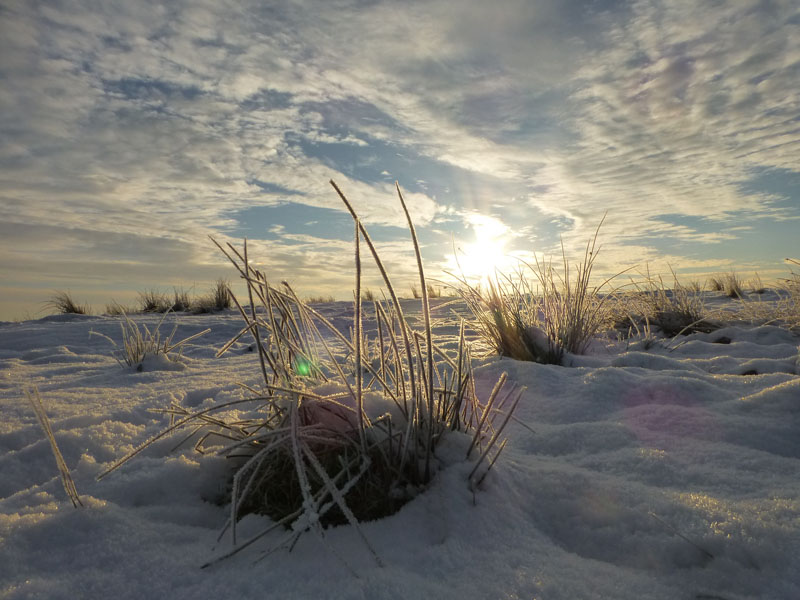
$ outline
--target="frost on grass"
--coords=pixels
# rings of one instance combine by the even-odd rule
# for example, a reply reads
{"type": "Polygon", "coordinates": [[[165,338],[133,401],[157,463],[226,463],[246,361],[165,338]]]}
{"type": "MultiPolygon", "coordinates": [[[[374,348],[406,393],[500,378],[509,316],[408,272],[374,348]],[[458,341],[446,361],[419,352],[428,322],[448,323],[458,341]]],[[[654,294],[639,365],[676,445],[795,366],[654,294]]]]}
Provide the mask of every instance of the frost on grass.
{"type": "Polygon", "coordinates": [[[183,367],[177,359],[183,346],[195,339],[209,332],[210,328],[177,341],[173,341],[178,327],[177,322],[168,335],[162,335],[160,329],[169,312],[165,313],[152,330],[145,324],[138,324],[123,311],[122,315],[124,320],[120,325],[122,339],[119,345],[108,335],[91,332],[111,342],[114,347],[113,356],[122,366],[132,368],[138,371],[151,370],[181,370],[183,367]]]}
{"type": "Polygon", "coordinates": [[[562,243],[562,272],[555,269],[551,261],[537,259],[533,266],[522,262],[514,276],[498,273],[494,279],[484,282],[472,283],[462,274],[453,274],[457,280],[456,291],[466,303],[473,315],[472,325],[500,356],[547,364],[561,364],[565,353],[584,354],[595,336],[605,327],[609,319],[610,295],[603,292],[616,275],[592,287],[592,273],[599,249],[596,239],[604,221],[600,222],[592,239],[587,243],[582,261],[571,266],[562,243]]]}
{"type": "Polygon", "coordinates": [[[35,413],[41,427],[49,443],[59,471],[64,489],[75,508],[82,506],[74,481],[66,464],[54,436],[51,425],[42,400],[37,388],[33,387],[25,392],[28,401],[35,413]]]}
{"type": "MultiPolygon", "coordinates": [[[[286,282],[275,288],[249,261],[247,243],[241,250],[214,242],[236,268],[248,291],[242,300],[230,295],[243,321],[243,328],[218,352],[221,357],[243,338],[253,338],[262,379],[259,388],[250,387],[251,397],[215,405],[193,412],[174,402],[166,411],[171,415],[171,426],[123,458],[102,476],[114,470],[158,439],[186,428],[201,452],[213,451],[230,458],[234,469],[230,484],[228,525],[233,548],[219,559],[235,554],[282,525],[287,532],[281,545],[293,547],[306,530],[323,537],[327,526],[350,524],[380,563],[359,523],[389,516],[429,485],[438,471],[447,466],[435,450],[449,436],[462,436],[466,442],[463,460],[474,460],[467,478],[473,489],[481,483],[506,445],[503,432],[523,391],[505,387],[506,376],[500,376],[488,396],[479,401],[462,326],[457,353],[450,357],[433,340],[427,284],[413,223],[398,185],[398,198],[405,213],[417,259],[424,327],[417,331],[406,320],[403,309],[372,240],[344,194],[331,182],[354,219],[355,285],[352,325],[347,335],[299,297],[286,282]],[[365,243],[384,280],[388,302],[372,302],[377,330],[373,341],[375,360],[365,359],[370,342],[363,332],[361,273],[361,243],[365,243]],[[237,522],[248,513],[264,513],[273,519],[270,527],[243,540],[237,536],[237,522]],[[227,420],[224,411],[245,406],[247,415],[227,420]]],[[[125,346],[138,350],[142,340],[154,339],[165,355],[172,342],[159,343],[156,335],[131,329],[131,324],[124,328],[125,346]]]]}

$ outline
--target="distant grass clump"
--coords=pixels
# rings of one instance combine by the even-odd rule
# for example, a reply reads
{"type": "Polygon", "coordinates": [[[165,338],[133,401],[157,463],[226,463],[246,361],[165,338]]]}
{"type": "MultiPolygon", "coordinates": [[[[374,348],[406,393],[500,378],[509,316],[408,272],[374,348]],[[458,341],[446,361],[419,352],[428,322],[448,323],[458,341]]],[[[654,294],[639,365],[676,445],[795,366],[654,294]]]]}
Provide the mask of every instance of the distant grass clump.
{"type": "Polygon", "coordinates": [[[767,289],[760,277],[756,271],[753,278],[750,283],[750,287],[755,294],[761,295],[766,293],[767,289]]]}
{"type": "Polygon", "coordinates": [[[648,271],[643,284],[635,284],[638,290],[637,297],[631,301],[632,314],[645,324],[645,329],[649,330],[651,325],[657,327],[665,336],[672,337],[698,332],[711,332],[719,327],[709,319],[702,293],[693,286],[688,287],[681,284],[673,271],[673,286],[668,288],[661,277],[651,277],[648,271]]]}
{"type": "MultiPolygon", "coordinates": [[[[219,278],[205,295],[193,297],[190,292],[182,288],[174,287],[171,295],[152,288],[139,292],[135,306],[126,306],[114,301],[105,305],[104,314],[111,316],[125,316],[137,313],[165,313],[169,312],[178,313],[189,312],[197,314],[210,313],[232,308],[228,279],[219,278]]],[[[47,304],[61,312],[71,312],[76,310],[89,311],[86,306],[77,305],[67,292],[59,292],[47,304]]]]}
{"type": "Polygon", "coordinates": [[[783,281],[783,285],[787,295],[780,309],[784,319],[792,328],[800,328],[800,273],[793,270],[794,267],[800,267],[800,260],[787,258],[786,261],[790,266],[790,276],[783,281]]]}
{"type": "Polygon", "coordinates": [[[700,282],[696,280],[692,280],[683,286],[689,291],[695,294],[700,294],[704,291],[703,287],[700,282]]]}
{"type": "Polygon", "coordinates": [[[736,307],[728,307],[719,310],[718,318],[723,321],[733,321],[746,322],[758,325],[774,325],[788,328],[794,330],[800,328],[800,273],[794,272],[793,267],[800,266],[800,262],[795,259],[785,259],[790,269],[789,277],[779,278],[773,291],[775,295],[765,300],[759,297],[767,293],[767,288],[757,273],[747,286],[752,290],[753,296],[731,294],[730,297],[737,299],[736,307]]]}
{"type": "Polygon", "coordinates": [[[717,275],[708,278],[708,288],[712,291],[724,291],[724,284],[721,276],[717,275]]]}
{"type": "Polygon", "coordinates": [[[462,326],[457,356],[448,356],[433,340],[425,277],[414,227],[398,185],[398,196],[408,222],[417,259],[425,327],[420,331],[411,328],[372,240],[344,194],[331,182],[355,222],[355,285],[352,336],[345,335],[320,313],[299,298],[287,282],[276,288],[249,262],[246,242],[242,250],[215,242],[236,268],[247,287],[244,301],[231,297],[245,324],[241,331],[218,352],[222,355],[244,336],[252,336],[258,352],[261,386],[250,390],[253,396],[193,412],[175,403],[169,409],[172,425],[110,467],[104,477],[157,439],[187,427],[198,437],[197,448],[206,450],[223,441],[217,452],[236,461],[230,487],[230,516],[228,522],[233,548],[217,560],[234,554],[275,529],[285,528],[282,544],[291,548],[305,531],[311,530],[323,537],[325,527],[349,523],[371,549],[358,522],[388,516],[425,488],[444,464],[436,451],[443,440],[454,436],[466,459],[475,458],[468,480],[473,489],[481,483],[506,444],[502,433],[522,395],[522,390],[504,390],[506,375],[501,376],[482,403],[478,398],[462,326]],[[366,243],[386,285],[387,301],[374,303],[378,361],[365,360],[367,341],[362,322],[361,243],[366,243]],[[237,538],[237,521],[248,512],[268,514],[274,523],[243,542],[237,538]],[[226,411],[236,407],[236,415],[226,417],[226,411]],[[249,404],[252,410],[244,418],[241,413],[249,404]]]}
{"type": "MultiPolygon", "coordinates": [[[[790,265],[790,277],[784,280],[784,281],[788,290],[794,293],[800,293],[800,272],[795,272],[790,265]]],[[[800,260],[789,258],[784,260],[789,264],[795,267],[800,267],[800,260]]]]}
{"type": "Polygon", "coordinates": [[[212,287],[211,296],[214,301],[215,310],[226,310],[232,307],[230,287],[229,288],[229,283],[225,278],[220,278],[215,283],[213,289],[212,287]]]}
{"type": "Polygon", "coordinates": [[[213,296],[209,295],[205,295],[194,299],[191,308],[192,313],[197,315],[214,313],[217,309],[213,296]]]}
{"type": "Polygon", "coordinates": [[[115,301],[110,302],[112,303],[106,304],[104,313],[109,316],[123,316],[135,313],[138,309],[125,306],[115,301]]]}
{"type": "Polygon", "coordinates": [[[145,313],[165,313],[171,309],[172,303],[167,295],[154,289],[150,289],[139,293],[139,311],[145,313]]]}
{"type": "Polygon", "coordinates": [[[576,354],[584,353],[593,337],[609,324],[609,295],[601,292],[617,275],[594,287],[589,283],[598,251],[597,240],[602,220],[593,237],[587,244],[582,261],[571,267],[562,244],[563,272],[558,272],[549,261],[537,261],[533,266],[522,262],[516,276],[499,276],[487,283],[472,285],[463,276],[455,275],[458,282],[455,290],[464,300],[474,316],[472,325],[499,355],[517,359],[550,364],[561,364],[565,352],[576,354]]]}
{"type": "Polygon", "coordinates": [[[333,295],[324,296],[320,295],[321,296],[311,296],[304,299],[305,304],[312,304],[331,303],[336,301],[333,295]]]}
{"type": "Polygon", "coordinates": [[[55,311],[59,314],[77,314],[84,315],[89,314],[90,310],[88,304],[80,304],[74,301],[73,297],[69,291],[57,291],[52,295],[50,299],[44,302],[45,307],[55,311]]]}
{"type": "MultiPolygon", "coordinates": [[[[427,293],[429,298],[441,298],[443,295],[442,287],[437,287],[430,283],[426,284],[427,293]]],[[[418,299],[422,297],[419,291],[419,288],[415,285],[411,285],[410,290],[413,298],[418,299]]]]}
{"type": "Polygon", "coordinates": [[[442,292],[441,287],[434,287],[432,284],[428,283],[427,286],[428,298],[438,298],[442,297],[442,292]]]}
{"type": "Polygon", "coordinates": [[[727,274],[724,279],[724,291],[727,296],[731,298],[740,299],[744,297],[743,286],[744,285],[742,281],[735,273],[732,272],[727,274]]]}
{"type": "Polygon", "coordinates": [[[183,289],[174,288],[172,305],[169,310],[173,312],[185,312],[191,310],[192,301],[189,292],[183,289]]]}
{"type": "Polygon", "coordinates": [[[214,284],[211,290],[206,294],[195,299],[191,305],[191,310],[196,314],[211,313],[229,309],[232,305],[228,279],[220,278],[214,284]]]}
{"type": "Polygon", "coordinates": [[[733,272],[723,274],[714,276],[709,279],[709,288],[713,291],[719,291],[732,298],[744,298],[743,281],[733,272]]]}

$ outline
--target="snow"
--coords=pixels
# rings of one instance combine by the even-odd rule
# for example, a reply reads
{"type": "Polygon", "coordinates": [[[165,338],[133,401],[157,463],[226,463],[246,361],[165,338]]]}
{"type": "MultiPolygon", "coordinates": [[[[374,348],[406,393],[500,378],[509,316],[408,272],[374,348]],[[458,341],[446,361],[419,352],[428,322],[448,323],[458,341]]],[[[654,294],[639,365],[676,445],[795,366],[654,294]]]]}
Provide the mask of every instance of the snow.
{"type": "MultiPolygon", "coordinates": [[[[185,345],[181,358],[146,360],[141,371],[121,367],[112,355],[113,346],[97,332],[120,342],[120,320],[108,317],[60,316],[0,326],[0,598],[173,598],[475,598],[800,599],[800,371],[797,335],[780,327],[738,325],[655,343],[596,340],[588,356],[568,356],[566,368],[488,357],[476,360],[477,387],[489,390],[501,372],[527,389],[508,430],[511,441],[480,489],[473,494],[465,481],[473,464],[453,458],[428,488],[391,517],[363,524],[363,531],[385,565],[381,568],[351,526],[328,529],[324,542],[310,532],[289,552],[283,549],[264,557],[261,552],[288,534],[280,529],[246,550],[205,570],[199,567],[231,547],[228,538],[217,539],[229,513],[223,502],[228,465],[218,456],[194,452],[191,445],[173,450],[181,436],[162,439],[103,480],[95,479],[106,467],[167,425],[169,417],[155,411],[175,401],[192,410],[247,396],[236,383],[257,384],[261,374],[249,340],[240,341],[221,359],[214,353],[242,327],[237,314],[169,317],[162,327],[168,332],[177,321],[176,341],[211,327],[211,332],[185,345]],[[65,495],[52,453],[22,390],[37,385],[84,507],[75,510],[65,495]]],[[[434,332],[441,347],[454,348],[459,326],[444,310],[434,332]]],[[[353,307],[340,301],[320,308],[345,329],[353,307]]],[[[262,530],[269,519],[250,515],[237,526],[239,537],[262,530]]],[[[464,439],[456,435],[440,451],[463,457],[464,439]]],[[[133,320],[154,328],[160,317],[140,315],[133,320]]],[[[418,310],[418,303],[408,301],[405,311],[418,310]]]]}

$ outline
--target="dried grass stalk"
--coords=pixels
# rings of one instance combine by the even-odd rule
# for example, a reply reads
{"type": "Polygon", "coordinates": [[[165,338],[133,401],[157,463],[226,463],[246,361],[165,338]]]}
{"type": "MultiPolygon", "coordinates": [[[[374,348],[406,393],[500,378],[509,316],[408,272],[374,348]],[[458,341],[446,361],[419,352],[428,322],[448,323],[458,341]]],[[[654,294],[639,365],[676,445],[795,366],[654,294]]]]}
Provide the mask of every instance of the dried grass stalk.
{"type": "Polygon", "coordinates": [[[407,217],[416,254],[423,299],[424,330],[416,332],[407,320],[380,257],[362,222],[341,190],[331,182],[354,219],[356,269],[352,335],[344,335],[318,311],[301,300],[285,281],[278,289],[250,264],[246,239],[241,252],[232,246],[214,242],[235,267],[247,288],[247,309],[232,295],[232,299],[245,325],[218,354],[222,354],[244,335],[253,335],[262,375],[261,390],[251,389],[253,397],[192,412],[174,403],[166,410],[173,422],[169,427],[113,465],[106,475],[161,437],[189,427],[198,451],[214,450],[239,462],[231,484],[231,508],[226,530],[231,531],[232,550],[220,556],[219,560],[238,552],[275,529],[275,524],[243,543],[236,535],[236,521],[248,512],[264,513],[291,530],[278,542],[291,548],[303,532],[311,531],[324,540],[324,527],[345,523],[357,529],[379,565],[381,561],[359,529],[358,522],[390,515],[428,484],[440,463],[434,454],[438,443],[452,431],[467,431],[472,437],[472,446],[480,448],[473,477],[483,468],[483,476],[497,456],[505,427],[519,398],[504,412],[501,424],[494,424],[501,413],[494,408],[507,377],[502,376],[487,404],[482,404],[475,393],[471,365],[462,330],[458,357],[450,358],[434,343],[422,260],[413,224],[398,185],[398,197],[407,217]],[[362,327],[361,242],[366,243],[386,283],[388,299],[374,303],[378,337],[369,341],[362,327]],[[245,417],[225,418],[227,409],[249,403],[253,406],[245,417]],[[368,357],[371,343],[380,346],[368,357]]]}
{"type": "Polygon", "coordinates": [[[34,411],[45,436],[49,442],[59,471],[64,489],[74,507],[83,506],[78,494],[75,484],[68,467],[59,449],[54,435],[40,395],[38,390],[35,386],[24,391],[27,399],[34,411]]]}

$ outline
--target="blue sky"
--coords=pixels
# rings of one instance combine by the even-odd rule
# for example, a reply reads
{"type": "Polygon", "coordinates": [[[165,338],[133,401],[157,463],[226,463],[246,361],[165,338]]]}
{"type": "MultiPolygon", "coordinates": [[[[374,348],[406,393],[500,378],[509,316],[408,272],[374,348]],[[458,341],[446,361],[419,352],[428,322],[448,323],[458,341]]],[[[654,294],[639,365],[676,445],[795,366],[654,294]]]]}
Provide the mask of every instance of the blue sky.
{"type": "Polygon", "coordinates": [[[145,288],[206,288],[218,276],[233,276],[207,235],[234,242],[247,235],[255,261],[276,281],[288,279],[302,293],[351,297],[353,226],[327,180],[334,178],[359,210],[401,290],[413,282],[413,253],[392,186],[397,179],[405,190],[422,242],[430,276],[452,264],[453,246],[466,252],[479,231],[491,231],[512,257],[556,252],[561,238],[569,251],[580,251],[606,211],[599,268],[610,272],[635,265],[666,273],[670,265],[689,279],[731,270],[768,279],[787,273],[783,258],[800,254],[800,13],[796,1],[637,2],[537,0],[255,2],[216,0],[170,1],[0,0],[0,320],[35,314],[52,290],[67,289],[100,307],[113,298],[124,301],[145,288]]]}

